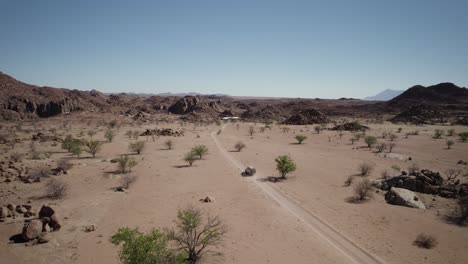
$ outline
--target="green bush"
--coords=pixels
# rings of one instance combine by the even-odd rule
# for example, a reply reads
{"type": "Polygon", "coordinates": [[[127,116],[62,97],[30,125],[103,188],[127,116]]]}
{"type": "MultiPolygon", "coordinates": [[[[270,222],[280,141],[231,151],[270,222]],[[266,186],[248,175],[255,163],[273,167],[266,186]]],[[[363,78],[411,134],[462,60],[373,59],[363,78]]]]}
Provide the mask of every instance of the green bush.
{"type": "Polygon", "coordinates": [[[464,143],[468,141],[468,132],[460,132],[462,133],[458,133],[458,135],[460,139],[460,141],[464,143]]]}
{"type": "Polygon", "coordinates": [[[288,174],[296,170],[297,169],[296,165],[292,159],[288,156],[287,155],[284,155],[280,156],[275,159],[276,164],[276,168],[279,173],[280,173],[281,177],[281,178],[286,179],[287,174],[288,174]]]}
{"type": "Polygon", "coordinates": [[[372,146],[376,144],[377,140],[377,138],[373,136],[366,136],[364,139],[365,143],[367,144],[368,148],[372,148],[372,146]]]}
{"type": "Polygon", "coordinates": [[[151,230],[149,233],[141,233],[138,229],[122,228],[118,230],[118,232],[111,237],[111,242],[116,245],[120,245],[123,244],[119,252],[120,261],[125,264],[149,264],[162,263],[167,264],[184,263],[184,257],[169,248],[169,238],[162,232],[156,229],[151,230]]]}
{"type": "Polygon", "coordinates": [[[295,138],[297,140],[298,144],[302,144],[303,141],[307,139],[307,136],[303,135],[296,135],[295,138]]]}
{"type": "Polygon", "coordinates": [[[193,150],[185,154],[184,158],[184,162],[185,161],[189,163],[189,167],[190,165],[191,167],[197,158],[197,154],[193,152],[193,150]]]}
{"type": "Polygon", "coordinates": [[[136,154],[140,154],[144,148],[145,146],[145,142],[143,141],[138,141],[136,142],[130,142],[129,145],[129,150],[138,153],[136,154]]]}
{"type": "Polygon", "coordinates": [[[198,156],[199,159],[202,159],[204,155],[206,155],[208,152],[208,148],[204,145],[198,145],[194,147],[193,147],[191,151],[192,152],[197,156],[198,156]]]}
{"type": "Polygon", "coordinates": [[[114,133],[113,131],[109,129],[109,131],[108,129],[105,133],[105,137],[109,142],[113,142],[112,141],[114,137],[114,133]]]}
{"type": "Polygon", "coordinates": [[[86,149],[87,147],[86,152],[87,152],[91,154],[93,158],[95,157],[96,153],[100,150],[101,146],[101,142],[97,140],[89,140],[91,141],[86,141],[85,143],[86,149]]]}

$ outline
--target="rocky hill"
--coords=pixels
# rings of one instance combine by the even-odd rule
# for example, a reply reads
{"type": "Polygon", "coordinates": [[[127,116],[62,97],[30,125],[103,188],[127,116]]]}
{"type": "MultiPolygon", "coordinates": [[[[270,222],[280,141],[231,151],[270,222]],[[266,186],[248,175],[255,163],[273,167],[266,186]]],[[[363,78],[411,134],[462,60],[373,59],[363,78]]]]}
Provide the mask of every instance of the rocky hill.
{"type": "Polygon", "coordinates": [[[389,101],[388,104],[390,106],[404,106],[406,107],[417,104],[434,105],[457,107],[468,107],[468,89],[463,87],[459,87],[452,83],[441,83],[436,85],[426,87],[419,85],[414,86],[410,88],[398,96],[389,101]]]}

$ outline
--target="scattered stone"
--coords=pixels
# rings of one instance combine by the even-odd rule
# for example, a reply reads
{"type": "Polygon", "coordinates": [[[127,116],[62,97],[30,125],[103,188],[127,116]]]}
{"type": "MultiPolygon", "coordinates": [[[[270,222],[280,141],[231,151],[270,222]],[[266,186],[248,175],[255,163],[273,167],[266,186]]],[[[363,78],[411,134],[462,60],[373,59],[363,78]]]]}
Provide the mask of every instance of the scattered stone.
{"type": "Polygon", "coordinates": [[[392,187],[389,192],[388,191],[385,195],[385,199],[388,203],[392,204],[421,209],[426,209],[425,205],[424,204],[412,191],[405,189],[392,187]]]}
{"type": "Polygon", "coordinates": [[[211,198],[207,196],[208,197],[203,198],[205,199],[200,199],[201,202],[208,203],[213,202],[213,198],[212,200],[211,198]]]}
{"type": "Polygon", "coordinates": [[[87,233],[92,232],[94,232],[96,229],[97,228],[93,225],[87,225],[89,226],[84,226],[83,229],[83,231],[87,233]]]}
{"type": "Polygon", "coordinates": [[[459,164],[464,165],[468,165],[468,162],[466,161],[460,160],[456,163],[459,164]]]}
{"type": "Polygon", "coordinates": [[[60,229],[61,227],[57,216],[55,212],[51,207],[43,205],[40,210],[39,213],[39,218],[43,220],[45,224],[49,224],[48,225],[51,229],[55,231],[60,229]]]}
{"type": "Polygon", "coordinates": [[[404,122],[402,123],[425,124],[444,123],[447,119],[447,115],[441,111],[437,107],[430,105],[416,105],[410,107],[388,121],[395,123],[404,122]]]}

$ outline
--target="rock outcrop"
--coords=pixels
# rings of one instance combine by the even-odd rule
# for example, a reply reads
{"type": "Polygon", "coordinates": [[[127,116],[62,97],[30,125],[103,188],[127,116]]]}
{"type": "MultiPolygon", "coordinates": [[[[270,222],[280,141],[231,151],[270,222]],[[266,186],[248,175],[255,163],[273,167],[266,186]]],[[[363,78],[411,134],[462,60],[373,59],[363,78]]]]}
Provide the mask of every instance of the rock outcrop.
{"type": "Polygon", "coordinates": [[[309,108],[311,109],[302,110],[301,112],[294,114],[287,119],[288,120],[284,121],[285,124],[294,125],[302,125],[317,124],[321,124],[329,122],[329,121],[326,115],[325,115],[321,112],[313,108],[309,108]]]}
{"type": "Polygon", "coordinates": [[[412,106],[389,120],[390,121],[396,123],[402,122],[402,123],[425,124],[443,123],[447,121],[447,116],[444,112],[440,111],[437,107],[428,105],[415,105],[417,106],[412,106]]]}
{"type": "Polygon", "coordinates": [[[437,172],[433,172],[429,170],[422,170],[419,172],[415,172],[408,175],[403,175],[390,178],[382,181],[381,184],[381,189],[387,191],[391,189],[392,187],[401,188],[421,193],[437,195],[447,198],[455,198],[468,196],[468,183],[460,184],[445,184],[442,176],[437,172]]]}
{"type": "Polygon", "coordinates": [[[388,203],[396,205],[404,206],[409,207],[421,209],[426,209],[425,205],[424,204],[412,191],[405,189],[392,187],[385,195],[385,199],[388,203]]]}
{"type": "Polygon", "coordinates": [[[362,125],[356,121],[352,121],[354,122],[349,122],[342,124],[340,124],[332,128],[331,130],[346,131],[365,131],[369,129],[369,127],[362,125]]]}

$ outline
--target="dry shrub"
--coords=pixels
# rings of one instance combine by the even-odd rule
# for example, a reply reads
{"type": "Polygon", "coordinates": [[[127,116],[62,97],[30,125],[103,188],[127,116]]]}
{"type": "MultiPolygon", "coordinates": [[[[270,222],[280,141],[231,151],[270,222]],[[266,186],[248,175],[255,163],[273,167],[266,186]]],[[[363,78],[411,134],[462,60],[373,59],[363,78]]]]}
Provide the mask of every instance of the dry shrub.
{"type": "Polygon", "coordinates": [[[359,165],[359,168],[360,176],[368,176],[371,172],[373,169],[374,165],[370,163],[367,162],[363,162],[363,163],[359,165]]]}
{"type": "Polygon", "coordinates": [[[419,234],[413,244],[421,248],[430,249],[435,247],[438,243],[437,239],[434,237],[433,236],[422,233],[420,234],[419,234]]]}
{"type": "Polygon", "coordinates": [[[45,190],[45,197],[53,199],[60,199],[64,198],[67,194],[68,190],[68,184],[60,180],[56,179],[51,179],[51,180],[47,182],[45,190]]]}
{"type": "Polygon", "coordinates": [[[354,178],[353,175],[351,175],[345,180],[344,185],[345,187],[349,187],[353,182],[354,178]]]}
{"type": "Polygon", "coordinates": [[[28,176],[29,180],[33,182],[40,182],[42,179],[51,177],[50,176],[50,169],[46,167],[41,167],[34,169],[28,176]]]}
{"type": "Polygon", "coordinates": [[[131,184],[132,184],[136,181],[137,177],[134,175],[125,175],[125,176],[121,178],[121,182],[120,187],[127,189],[129,189],[131,184]]]}
{"type": "Polygon", "coordinates": [[[360,201],[362,201],[372,197],[372,187],[371,182],[367,179],[363,179],[355,185],[354,190],[354,192],[355,196],[353,197],[355,202],[360,201]]]}
{"type": "Polygon", "coordinates": [[[73,166],[73,165],[70,161],[69,159],[60,159],[57,163],[57,167],[65,171],[66,171],[70,170],[73,166]]]}
{"type": "Polygon", "coordinates": [[[15,162],[21,162],[23,159],[24,155],[20,153],[16,152],[13,152],[10,156],[11,159],[15,162]]]}

